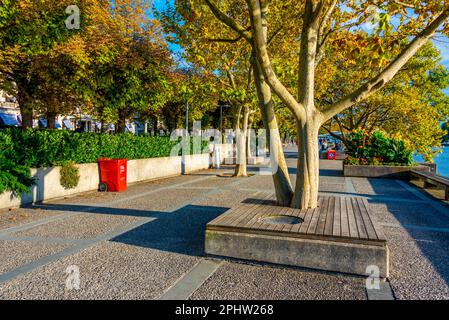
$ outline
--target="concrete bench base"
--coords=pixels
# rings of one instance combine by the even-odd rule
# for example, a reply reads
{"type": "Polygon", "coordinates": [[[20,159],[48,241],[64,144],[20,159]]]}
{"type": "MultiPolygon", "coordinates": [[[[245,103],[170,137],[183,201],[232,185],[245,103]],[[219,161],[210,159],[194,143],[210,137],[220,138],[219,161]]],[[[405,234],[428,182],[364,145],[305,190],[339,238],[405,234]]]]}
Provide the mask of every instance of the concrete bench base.
{"type": "Polygon", "coordinates": [[[368,266],[378,266],[381,278],[387,278],[389,273],[389,252],[388,247],[371,246],[364,244],[351,244],[339,242],[308,239],[292,238],[284,236],[272,236],[208,230],[206,234],[205,250],[207,254],[249,260],[292,266],[296,266],[329,271],[368,276],[367,270],[368,266]]]}
{"type": "Polygon", "coordinates": [[[425,165],[407,166],[386,166],[364,165],[348,165],[344,164],[343,169],[343,175],[346,177],[355,177],[378,178],[384,178],[406,180],[410,180],[410,172],[413,170],[426,172],[430,172],[430,167],[425,165]]]}
{"type": "Polygon", "coordinates": [[[269,194],[259,198],[245,200],[239,205],[213,220],[206,226],[205,243],[205,250],[206,254],[263,262],[302,267],[367,276],[370,271],[378,269],[380,278],[388,278],[389,270],[389,252],[386,239],[381,229],[371,215],[365,199],[353,197],[320,197],[317,209],[302,210],[275,206],[274,195],[269,194]]]}
{"type": "Polygon", "coordinates": [[[449,179],[445,177],[433,174],[434,173],[424,172],[412,170],[411,173],[411,180],[412,178],[416,178],[419,180],[424,182],[424,188],[428,188],[434,186],[442,188],[445,192],[445,200],[449,200],[449,179]]]}

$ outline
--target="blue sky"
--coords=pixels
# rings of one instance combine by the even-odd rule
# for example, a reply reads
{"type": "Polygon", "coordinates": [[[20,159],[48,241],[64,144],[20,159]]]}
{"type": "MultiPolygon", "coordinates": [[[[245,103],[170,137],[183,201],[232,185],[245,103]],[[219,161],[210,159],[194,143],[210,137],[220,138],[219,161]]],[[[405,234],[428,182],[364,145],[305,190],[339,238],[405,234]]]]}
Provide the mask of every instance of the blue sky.
{"type": "MultiPolygon", "coordinates": [[[[166,0],[153,0],[154,2],[154,6],[155,4],[156,8],[161,9],[159,8],[164,8],[166,3],[166,0]]],[[[170,3],[173,3],[173,0],[170,0],[170,3]]]]}
{"type": "Polygon", "coordinates": [[[443,58],[442,63],[447,67],[445,68],[449,68],[449,44],[447,39],[445,39],[441,41],[434,41],[435,44],[440,51],[441,52],[442,60],[443,58]],[[444,41],[446,42],[441,42],[444,41]]]}

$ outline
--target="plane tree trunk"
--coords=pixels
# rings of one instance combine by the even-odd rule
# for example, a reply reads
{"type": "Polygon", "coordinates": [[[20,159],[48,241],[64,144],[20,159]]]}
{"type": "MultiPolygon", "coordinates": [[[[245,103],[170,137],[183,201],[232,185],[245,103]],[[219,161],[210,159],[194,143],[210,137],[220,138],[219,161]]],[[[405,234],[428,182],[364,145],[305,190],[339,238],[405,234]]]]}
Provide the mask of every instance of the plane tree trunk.
{"type": "Polygon", "coordinates": [[[318,132],[320,127],[320,123],[313,120],[309,122],[297,122],[298,140],[298,151],[297,174],[295,190],[291,205],[294,208],[313,208],[317,207],[318,201],[319,175],[319,165],[318,132]]]}
{"type": "Polygon", "coordinates": [[[289,206],[293,196],[293,191],[283,149],[277,121],[274,110],[272,98],[272,93],[261,72],[260,66],[254,57],[252,60],[254,75],[258,98],[266,134],[266,138],[275,167],[273,174],[273,181],[275,189],[277,203],[281,206],[289,206]]]}
{"type": "Polygon", "coordinates": [[[248,177],[247,170],[247,148],[248,124],[249,120],[250,110],[248,106],[243,106],[243,114],[242,129],[238,128],[236,130],[236,164],[234,176],[239,177],[248,177]]]}

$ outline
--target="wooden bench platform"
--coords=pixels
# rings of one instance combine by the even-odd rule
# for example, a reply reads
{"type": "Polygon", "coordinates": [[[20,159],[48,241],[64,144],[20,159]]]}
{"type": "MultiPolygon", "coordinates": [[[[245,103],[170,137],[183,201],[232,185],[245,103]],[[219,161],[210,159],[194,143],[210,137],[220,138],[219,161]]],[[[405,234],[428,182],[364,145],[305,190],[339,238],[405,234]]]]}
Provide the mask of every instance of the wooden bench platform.
{"type": "Polygon", "coordinates": [[[206,228],[206,253],[215,255],[284,264],[356,274],[366,274],[366,268],[370,265],[378,266],[382,277],[388,277],[388,251],[386,239],[381,229],[371,215],[365,199],[353,197],[329,197],[323,196],[319,198],[319,205],[317,209],[301,210],[276,206],[274,202],[274,194],[261,194],[255,199],[249,199],[210,222],[206,228]],[[272,223],[268,222],[273,218],[287,217],[300,222],[295,224],[285,223],[272,223]]]}
{"type": "Polygon", "coordinates": [[[413,170],[411,172],[411,178],[416,178],[420,180],[420,181],[424,181],[424,187],[433,186],[442,187],[445,191],[445,200],[449,200],[449,179],[443,177],[438,175],[433,174],[429,172],[425,172],[413,170]]]}

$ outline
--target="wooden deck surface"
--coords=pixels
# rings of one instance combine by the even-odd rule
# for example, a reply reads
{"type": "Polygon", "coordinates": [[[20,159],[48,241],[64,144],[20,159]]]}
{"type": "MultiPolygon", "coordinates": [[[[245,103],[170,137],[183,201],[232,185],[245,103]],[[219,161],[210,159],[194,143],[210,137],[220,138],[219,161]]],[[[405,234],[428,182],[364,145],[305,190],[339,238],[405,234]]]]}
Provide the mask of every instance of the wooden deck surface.
{"type": "Polygon", "coordinates": [[[365,243],[381,245],[386,245],[386,239],[381,229],[377,225],[375,220],[370,214],[366,200],[362,198],[350,197],[320,196],[318,209],[301,210],[276,206],[274,200],[274,194],[259,193],[256,199],[249,199],[210,222],[207,226],[207,230],[215,230],[272,235],[284,235],[290,237],[347,242],[352,243],[365,243]],[[268,223],[263,219],[270,215],[291,216],[301,219],[302,223],[294,224],[278,224],[268,223]]]}

